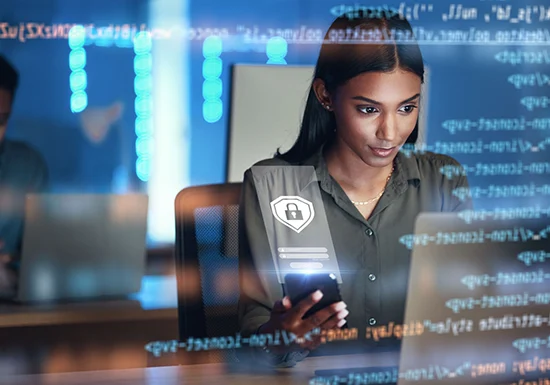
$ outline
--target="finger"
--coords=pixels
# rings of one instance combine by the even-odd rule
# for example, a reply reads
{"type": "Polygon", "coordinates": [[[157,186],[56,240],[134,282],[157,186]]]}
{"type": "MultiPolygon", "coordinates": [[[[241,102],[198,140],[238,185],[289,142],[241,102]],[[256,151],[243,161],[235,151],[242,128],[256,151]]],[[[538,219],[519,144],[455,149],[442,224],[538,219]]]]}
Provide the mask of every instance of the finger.
{"type": "Polygon", "coordinates": [[[319,290],[317,290],[297,304],[294,305],[291,311],[292,311],[291,317],[295,320],[301,320],[306,313],[306,312],[321,300],[324,294],[319,290]]]}
{"type": "Polygon", "coordinates": [[[326,307],[307,318],[303,321],[301,326],[306,328],[308,331],[320,326],[324,323],[334,315],[346,309],[347,305],[343,302],[339,302],[326,307]]]}
{"type": "Polygon", "coordinates": [[[281,300],[276,301],[272,310],[273,312],[282,313],[287,311],[291,309],[291,305],[290,300],[287,298],[289,297],[285,297],[281,300]]]}
{"type": "Polygon", "coordinates": [[[345,319],[341,320],[340,320],[336,326],[338,328],[342,328],[347,322],[347,320],[345,319]]]}
{"type": "Polygon", "coordinates": [[[272,307],[272,312],[278,312],[276,313],[283,312],[285,310],[284,305],[283,305],[281,300],[279,300],[275,302],[273,308],[272,307]]]}
{"type": "Polygon", "coordinates": [[[346,322],[345,318],[349,315],[349,310],[345,309],[333,315],[328,319],[321,325],[320,324],[321,329],[326,330],[328,330],[342,327],[346,322]]]}

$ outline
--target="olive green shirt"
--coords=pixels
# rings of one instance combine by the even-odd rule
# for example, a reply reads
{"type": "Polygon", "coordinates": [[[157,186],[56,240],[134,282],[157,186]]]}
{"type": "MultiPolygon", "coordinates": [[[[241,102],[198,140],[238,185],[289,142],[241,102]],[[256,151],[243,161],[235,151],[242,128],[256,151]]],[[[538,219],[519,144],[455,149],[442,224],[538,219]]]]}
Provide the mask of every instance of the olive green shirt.
{"type": "MultiPolygon", "coordinates": [[[[342,279],[340,291],[349,311],[347,326],[358,329],[359,338],[364,338],[366,326],[385,325],[391,322],[403,323],[409,275],[411,250],[398,241],[403,235],[413,234],[416,217],[422,212],[449,212],[473,209],[471,199],[461,200],[453,194],[453,189],[469,186],[466,176],[456,176],[450,179],[441,173],[440,169],[445,166],[461,166],[458,162],[449,156],[427,152],[407,155],[400,151],[395,159],[395,169],[385,191],[368,220],[364,218],[340,186],[329,174],[321,146],[316,154],[302,164],[314,166],[331,234],[342,279]]],[[[278,280],[251,170],[245,171],[240,209],[240,249],[239,254],[241,295],[239,303],[239,316],[242,335],[254,334],[262,324],[268,321],[273,303],[283,297],[283,289],[278,280]]],[[[290,166],[287,162],[276,157],[259,162],[254,166],[290,166]]]]}

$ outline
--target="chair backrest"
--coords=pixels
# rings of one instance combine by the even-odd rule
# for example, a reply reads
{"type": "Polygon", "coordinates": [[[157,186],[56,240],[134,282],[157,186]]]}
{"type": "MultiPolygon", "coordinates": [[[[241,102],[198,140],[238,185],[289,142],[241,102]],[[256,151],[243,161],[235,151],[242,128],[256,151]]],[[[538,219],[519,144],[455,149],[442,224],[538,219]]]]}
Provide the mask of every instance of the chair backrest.
{"type": "Polygon", "coordinates": [[[185,188],[177,196],[175,202],[176,226],[176,248],[175,252],[178,296],[179,336],[181,342],[190,337],[202,338],[233,335],[239,330],[238,326],[237,307],[239,295],[238,254],[238,217],[241,183],[228,183],[185,188]]]}

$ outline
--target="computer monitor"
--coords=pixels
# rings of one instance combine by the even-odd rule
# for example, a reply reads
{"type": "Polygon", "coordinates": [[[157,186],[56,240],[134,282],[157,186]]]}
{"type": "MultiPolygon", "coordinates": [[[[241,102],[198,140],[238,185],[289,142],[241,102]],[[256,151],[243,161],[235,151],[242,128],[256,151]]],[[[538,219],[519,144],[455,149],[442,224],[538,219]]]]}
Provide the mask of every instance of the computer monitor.
{"type": "Polygon", "coordinates": [[[83,299],[126,296],[139,291],[145,271],[148,196],[139,194],[120,195],[98,194],[33,194],[27,195],[23,241],[18,286],[14,300],[24,302],[83,299]]]}

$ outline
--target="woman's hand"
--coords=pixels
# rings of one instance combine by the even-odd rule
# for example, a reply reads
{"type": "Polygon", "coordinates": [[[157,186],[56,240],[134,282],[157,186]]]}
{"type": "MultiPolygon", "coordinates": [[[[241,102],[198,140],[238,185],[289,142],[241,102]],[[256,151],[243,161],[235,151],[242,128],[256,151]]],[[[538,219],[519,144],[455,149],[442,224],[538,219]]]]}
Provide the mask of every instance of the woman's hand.
{"type": "MultiPolygon", "coordinates": [[[[270,320],[260,328],[259,334],[273,333],[278,330],[293,334],[300,338],[317,328],[324,330],[328,330],[342,327],[346,322],[345,318],[349,313],[344,302],[337,302],[322,309],[305,319],[302,319],[306,312],[322,299],[322,293],[317,291],[298,303],[293,305],[288,297],[276,302],[271,312],[270,320]]],[[[297,345],[301,349],[313,350],[319,346],[321,342],[321,335],[315,335],[311,341],[307,340],[297,345]]],[[[272,346],[268,348],[275,353],[281,353],[288,352],[292,348],[287,346],[272,346]]]]}

